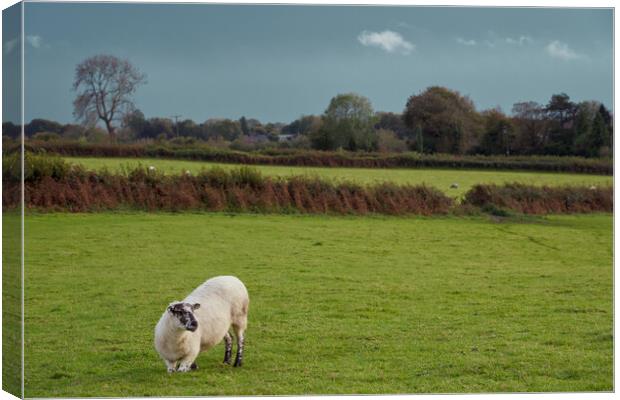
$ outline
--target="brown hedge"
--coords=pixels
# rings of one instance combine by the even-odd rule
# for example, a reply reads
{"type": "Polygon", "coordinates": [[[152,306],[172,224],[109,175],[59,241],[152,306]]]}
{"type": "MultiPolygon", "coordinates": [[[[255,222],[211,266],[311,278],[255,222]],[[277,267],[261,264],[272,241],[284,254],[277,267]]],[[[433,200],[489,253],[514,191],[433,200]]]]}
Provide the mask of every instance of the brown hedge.
{"type": "Polygon", "coordinates": [[[508,209],[519,213],[530,214],[577,213],[600,212],[613,212],[613,188],[609,186],[576,187],[572,186],[555,187],[543,186],[533,186],[513,183],[502,185],[476,185],[466,193],[462,205],[470,205],[482,208],[508,209]]]}
{"type": "MultiPolygon", "coordinates": [[[[25,153],[25,182],[26,207],[52,211],[101,211],[127,208],[131,209],[176,211],[191,210],[282,213],[293,212],[310,213],[363,214],[372,213],[398,215],[410,214],[427,215],[476,210],[500,214],[508,210],[526,214],[570,213],[585,212],[613,212],[613,188],[609,186],[576,187],[572,186],[556,187],[523,185],[518,183],[502,185],[476,185],[468,191],[460,205],[455,206],[454,201],[438,190],[425,186],[398,185],[386,183],[370,186],[363,186],[349,182],[335,183],[317,178],[293,177],[287,179],[265,177],[257,170],[246,166],[234,169],[212,168],[195,175],[168,175],[145,168],[138,168],[114,174],[105,170],[97,172],[85,170],[81,167],[72,167],[60,157],[25,153]]],[[[21,162],[18,153],[3,157],[3,205],[10,208],[18,205],[20,198],[21,162]]]]}
{"type": "MultiPolygon", "coordinates": [[[[446,214],[451,208],[454,201],[438,190],[424,186],[400,186],[386,183],[374,186],[362,186],[350,183],[336,184],[318,179],[298,177],[285,180],[263,177],[255,171],[246,168],[230,171],[215,169],[196,175],[167,176],[144,169],[136,169],[125,175],[105,174],[73,169],[63,177],[42,176],[35,180],[26,181],[25,192],[25,207],[48,211],[86,212],[125,209],[176,211],[198,210],[213,211],[284,213],[324,213],[361,215],[370,213],[396,215],[414,214],[419,215],[446,214]]],[[[7,207],[15,207],[19,201],[19,185],[7,184],[3,193],[3,204],[7,207]]]]}

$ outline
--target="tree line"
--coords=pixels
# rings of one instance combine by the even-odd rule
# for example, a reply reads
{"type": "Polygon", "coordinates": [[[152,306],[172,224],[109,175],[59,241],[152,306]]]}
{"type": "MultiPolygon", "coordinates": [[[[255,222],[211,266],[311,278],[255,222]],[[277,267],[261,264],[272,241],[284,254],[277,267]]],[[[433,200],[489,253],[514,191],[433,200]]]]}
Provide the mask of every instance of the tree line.
{"type": "MultiPolygon", "coordinates": [[[[323,115],[304,115],[289,123],[263,123],[256,119],[242,117],[238,119],[214,118],[198,123],[190,119],[179,120],[168,117],[146,118],[130,99],[139,86],[146,82],[146,76],[128,62],[109,55],[99,55],[85,60],[76,67],[73,89],[77,92],[74,104],[74,115],[79,124],[65,124],[43,119],[33,119],[25,128],[26,137],[44,140],[66,139],[97,143],[105,142],[170,141],[189,145],[194,141],[205,141],[214,146],[248,151],[273,147],[286,147],[307,149],[392,152],[415,151],[422,153],[505,155],[574,155],[590,157],[607,157],[612,155],[613,126],[611,113],[602,103],[595,101],[572,102],[566,93],[553,94],[547,104],[528,101],[514,104],[511,115],[504,113],[500,108],[478,111],[470,98],[445,87],[433,86],[408,98],[402,113],[375,112],[369,99],[354,93],[340,94],[332,98],[323,115]],[[97,122],[102,123],[106,129],[98,128],[97,122]]],[[[2,135],[14,138],[20,135],[21,127],[5,121],[2,135]]]]}

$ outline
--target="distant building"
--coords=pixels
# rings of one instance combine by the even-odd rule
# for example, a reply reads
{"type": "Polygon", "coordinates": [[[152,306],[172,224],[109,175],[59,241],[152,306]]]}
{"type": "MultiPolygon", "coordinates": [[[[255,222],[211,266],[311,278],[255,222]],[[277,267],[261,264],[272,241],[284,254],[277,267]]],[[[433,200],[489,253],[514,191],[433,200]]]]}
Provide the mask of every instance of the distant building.
{"type": "Polygon", "coordinates": [[[295,134],[281,134],[277,136],[279,142],[285,142],[293,140],[297,135],[295,134]]]}

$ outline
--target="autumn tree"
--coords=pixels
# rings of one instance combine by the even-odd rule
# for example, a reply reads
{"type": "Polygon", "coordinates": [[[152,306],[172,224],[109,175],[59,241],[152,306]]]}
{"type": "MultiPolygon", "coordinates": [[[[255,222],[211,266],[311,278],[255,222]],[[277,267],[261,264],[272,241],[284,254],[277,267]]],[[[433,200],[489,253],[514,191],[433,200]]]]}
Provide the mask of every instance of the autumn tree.
{"type": "Polygon", "coordinates": [[[74,117],[86,125],[94,125],[99,120],[103,121],[111,139],[115,141],[115,122],[121,121],[123,116],[134,108],[131,98],[139,86],[146,82],[146,76],[126,60],[123,60],[111,55],[98,55],[86,59],[76,66],[73,90],[77,92],[77,96],[73,103],[74,107],[74,117]]]}

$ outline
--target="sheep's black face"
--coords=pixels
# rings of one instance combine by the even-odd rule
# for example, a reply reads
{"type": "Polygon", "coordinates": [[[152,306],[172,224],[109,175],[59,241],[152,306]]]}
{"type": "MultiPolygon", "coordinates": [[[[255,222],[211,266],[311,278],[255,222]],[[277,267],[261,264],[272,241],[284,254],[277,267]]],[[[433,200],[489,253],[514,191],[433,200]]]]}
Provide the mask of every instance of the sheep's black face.
{"type": "Polygon", "coordinates": [[[193,332],[197,330],[198,326],[198,323],[194,315],[194,311],[200,308],[200,304],[196,303],[195,304],[185,303],[173,303],[168,307],[168,311],[178,320],[180,327],[182,327],[189,331],[193,332]]]}

